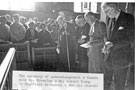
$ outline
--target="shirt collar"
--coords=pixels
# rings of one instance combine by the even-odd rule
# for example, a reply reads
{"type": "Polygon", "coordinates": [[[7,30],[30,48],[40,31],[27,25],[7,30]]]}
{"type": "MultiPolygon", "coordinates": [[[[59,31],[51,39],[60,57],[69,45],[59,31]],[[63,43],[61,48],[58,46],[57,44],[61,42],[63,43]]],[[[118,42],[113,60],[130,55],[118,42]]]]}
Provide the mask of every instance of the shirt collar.
{"type": "Polygon", "coordinates": [[[117,20],[121,12],[120,10],[119,12],[115,17],[116,21],[117,20]]]}
{"type": "Polygon", "coordinates": [[[95,20],[92,24],[91,26],[95,26],[94,25],[97,20],[95,20]]]}

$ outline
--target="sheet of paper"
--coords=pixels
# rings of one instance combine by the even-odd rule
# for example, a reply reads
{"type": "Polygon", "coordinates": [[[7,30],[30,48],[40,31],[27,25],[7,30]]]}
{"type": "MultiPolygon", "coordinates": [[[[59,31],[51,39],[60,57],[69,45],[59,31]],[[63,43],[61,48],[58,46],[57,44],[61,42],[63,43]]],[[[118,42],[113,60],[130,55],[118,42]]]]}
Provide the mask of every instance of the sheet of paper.
{"type": "Polygon", "coordinates": [[[91,47],[89,43],[86,43],[79,45],[84,48],[88,48],[91,47]]]}

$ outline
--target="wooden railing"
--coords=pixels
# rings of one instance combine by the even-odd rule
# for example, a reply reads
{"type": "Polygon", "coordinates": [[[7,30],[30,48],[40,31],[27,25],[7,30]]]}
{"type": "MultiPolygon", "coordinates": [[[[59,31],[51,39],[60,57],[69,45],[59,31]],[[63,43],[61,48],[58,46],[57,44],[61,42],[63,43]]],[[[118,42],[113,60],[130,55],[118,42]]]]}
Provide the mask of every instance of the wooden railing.
{"type": "Polygon", "coordinates": [[[16,69],[16,62],[14,57],[15,53],[15,48],[10,48],[7,54],[2,62],[0,66],[0,90],[12,90],[12,71],[16,69]]]}
{"type": "Polygon", "coordinates": [[[0,44],[0,64],[2,62],[8,51],[11,47],[14,47],[16,50],[15,56],[14,56],[16,59],[17,70],[32,70],[32,64],[31,66],[32,61],[31,63],[30,49],[30,43],[28,42],[24,42],[26,43],[20,43],[6,44],[0,44]]]}

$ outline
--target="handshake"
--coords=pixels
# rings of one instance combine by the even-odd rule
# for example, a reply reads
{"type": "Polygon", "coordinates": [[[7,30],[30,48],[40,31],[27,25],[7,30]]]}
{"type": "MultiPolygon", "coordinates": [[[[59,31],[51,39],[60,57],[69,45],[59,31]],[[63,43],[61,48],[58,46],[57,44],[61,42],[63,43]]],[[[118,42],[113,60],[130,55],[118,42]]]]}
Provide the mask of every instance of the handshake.
{"type": "Polygon", "coordinates": [[[104,46],[102,50],[101,48],[102,52],[102,53],[107,54],[111,53],[110,52],[110,48],[114,45],[112,44],[114,43],[107,41],[104,46]]]}

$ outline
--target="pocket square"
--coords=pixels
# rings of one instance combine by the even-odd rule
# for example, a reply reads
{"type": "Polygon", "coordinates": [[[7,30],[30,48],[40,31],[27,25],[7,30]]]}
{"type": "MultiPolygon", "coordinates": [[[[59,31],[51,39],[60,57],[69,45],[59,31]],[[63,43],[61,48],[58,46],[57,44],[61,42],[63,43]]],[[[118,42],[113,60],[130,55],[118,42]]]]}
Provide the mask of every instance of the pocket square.
{"type": "Polygon", "coordinates": [[[121,26],[117,29],[120,30],[124,29],[125,28],[121,26]]]}

